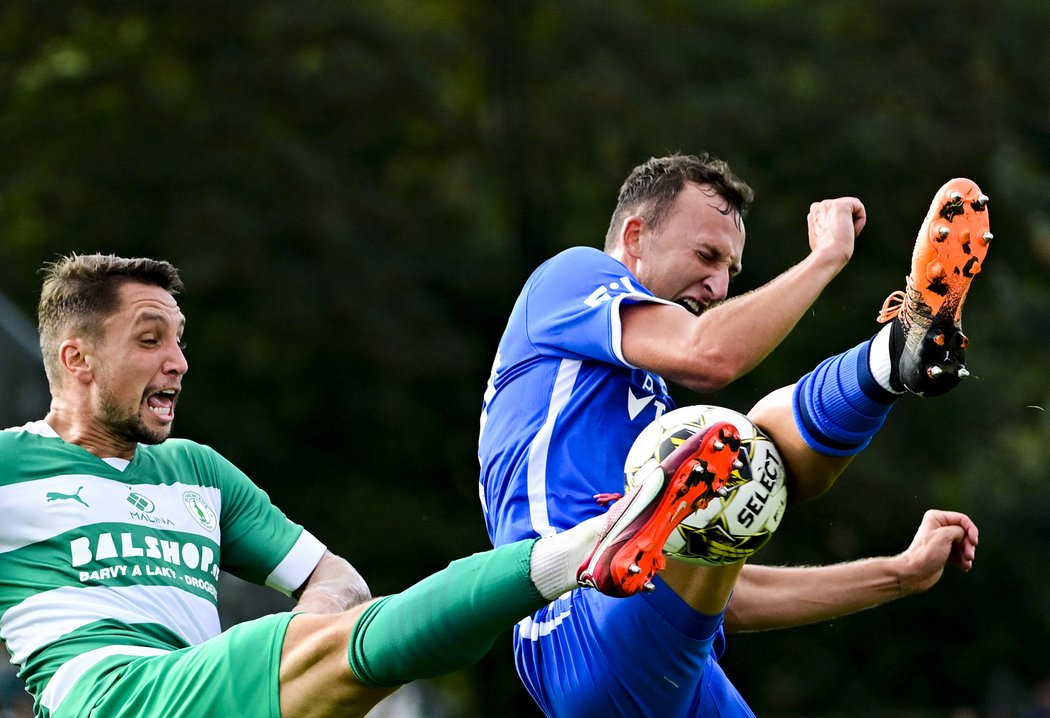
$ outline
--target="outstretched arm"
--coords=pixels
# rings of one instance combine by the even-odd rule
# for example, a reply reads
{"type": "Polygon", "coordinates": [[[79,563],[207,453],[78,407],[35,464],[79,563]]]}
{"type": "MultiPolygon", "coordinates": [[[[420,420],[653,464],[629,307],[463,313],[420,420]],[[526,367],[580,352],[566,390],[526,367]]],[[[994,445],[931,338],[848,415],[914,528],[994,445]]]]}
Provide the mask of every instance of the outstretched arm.
{"type": "Polygon", "coordinates": [[[717,304],[696,317],[682,307],[653,303],[628,304],[621,307],[623,355],[631,363],[700,393],[716,391],[747,373],[760,363],[785,339],[827,286],[845,266],[852,255],[855,240],[866,222],[865,207],[856,197],[845,197],[813,203],[808,216],[810,255],[760,288],[717,304]]]}
{"type": "Polygon", "coordinates": [[[740,574],[726,614],[726,629],[731,632],[758,631],[792,627],[826,620],[880,605],[900,597],[924,591],[938,582],[947,564],[964,571],[972,569],[978,538],[978,528],[967,515],[951,511],[929,510],[925,514],[909,547],[897,556],[869,558],[835,565],[811,567],[776,567],[746,565],[740,574]]]}

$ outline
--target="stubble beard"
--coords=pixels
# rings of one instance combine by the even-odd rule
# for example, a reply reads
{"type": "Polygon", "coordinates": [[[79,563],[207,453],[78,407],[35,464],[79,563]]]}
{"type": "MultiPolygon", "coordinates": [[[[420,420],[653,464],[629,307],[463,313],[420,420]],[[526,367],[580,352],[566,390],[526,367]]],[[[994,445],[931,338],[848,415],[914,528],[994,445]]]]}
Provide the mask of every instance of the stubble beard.
{"type": "Polygon", "coordinates": [[[123,441],[133,444],[155,445],[164,442],[168,437],[168,432],[152,431],[136,411],[128,412],[123,411],[113,396],[107,392],[102,397],[99,420],[112,434],[123,441]]]}

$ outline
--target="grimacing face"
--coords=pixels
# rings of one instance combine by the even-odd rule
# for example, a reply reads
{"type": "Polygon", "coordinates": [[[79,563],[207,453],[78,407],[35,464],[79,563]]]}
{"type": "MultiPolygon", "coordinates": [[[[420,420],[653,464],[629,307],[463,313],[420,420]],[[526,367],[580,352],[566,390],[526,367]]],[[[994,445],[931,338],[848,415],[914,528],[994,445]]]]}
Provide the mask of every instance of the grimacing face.
{"type": "Polygon", "coordinates": [[[697,184],[687,184],[660,225],[655,229],[647,228],[643,231],[641,256],[637,260],[635,274],[643,284],[658,297],[678,303],[694,314],[700,314],[708,307],[726,298],[730,279],[741,270],[745,236],[743,224],[736,212],[725,214],[719,210],[724,207],[724,201],[697,184]]]}
{"type": "Polygon", "coordinates": [[[103,339],[91,346],[89,355],[93,377],[92,410],[100,431],[122,442],[153,444],[162,442],[170,436],[182,377],[189,368],[181,345],[185,320],[173,296],[161,287],[132,282],[121,286],[119,308],[103,322],[103,339]]]}

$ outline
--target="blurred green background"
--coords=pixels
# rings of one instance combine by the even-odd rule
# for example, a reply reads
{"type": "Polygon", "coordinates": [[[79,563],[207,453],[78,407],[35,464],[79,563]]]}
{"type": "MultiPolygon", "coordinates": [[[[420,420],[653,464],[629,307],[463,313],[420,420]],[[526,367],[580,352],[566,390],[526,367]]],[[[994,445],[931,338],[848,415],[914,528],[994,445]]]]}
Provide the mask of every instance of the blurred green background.
{"type": "MultiPolygon", "coordinates": [[[[656,154],[709,151],[727,160],[756,190],[740,292],[762,284],[807,254],[805,214],[811,201],[849,194],[863,199],[869,216],[852,261],[787,341],[756,371],[706,401],[740,409],[877,331],[874,316],[886,294],[903,286],[915,233],[936,189],[951,176],[970,176],[991,197],[992,251],[966,305],[972,379],[944,399],[900,401],[888,425],[827,496],[791,511],[758,563],[825,563],[902,550],[929,506],[969,512],[982,530],[977,566],[969,576],[951,572],[929,593],[821,626],[731,638],[725,667],[761,716],[1029,718],[1034,689],[1050,676],[1050,552],[1047,346],[1050,328],[1050,5],[1040,0],[981,3],[739,0],[735,2],[459,1],[53,2],[14,0],[0,4],[0,290],[27,315],[35,309],[41,264],[69,251],[156,256],[182,268],[190,366],[176,433],[214,446],[248,472],[284,510],[361,569],[376,593],[395,592],[459,556],[488,548],[477,496],[476,423],[492,355],[518,289],[536,264],[569,245],[600,246],[620,182],[634,165],[656,154]]],[[[538,716],[514,673],[508,632],[479,666],[425,686],[427,716],[538,716]]],[[[680,404],[702,400],[679,390],[680,404]]]]}

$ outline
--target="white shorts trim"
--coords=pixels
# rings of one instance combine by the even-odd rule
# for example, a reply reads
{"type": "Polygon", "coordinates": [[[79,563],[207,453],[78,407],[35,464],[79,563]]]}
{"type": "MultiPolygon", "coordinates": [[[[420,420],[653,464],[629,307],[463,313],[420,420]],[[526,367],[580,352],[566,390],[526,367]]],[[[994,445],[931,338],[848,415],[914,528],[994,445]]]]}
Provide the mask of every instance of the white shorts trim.
{"type": "Polygon", "coordinates": [[[86,652],[64,663],[55,673],[40,696],[40,702],[53,714],[83,674],[100,661],[114,655],[122,655],[139,657],[165,654],[171,652],[163,649],[138,646],[116,645],[101,648],[86,652]]]}

